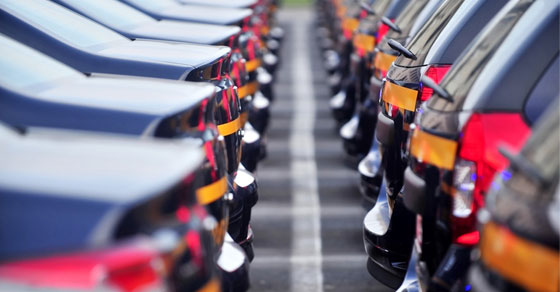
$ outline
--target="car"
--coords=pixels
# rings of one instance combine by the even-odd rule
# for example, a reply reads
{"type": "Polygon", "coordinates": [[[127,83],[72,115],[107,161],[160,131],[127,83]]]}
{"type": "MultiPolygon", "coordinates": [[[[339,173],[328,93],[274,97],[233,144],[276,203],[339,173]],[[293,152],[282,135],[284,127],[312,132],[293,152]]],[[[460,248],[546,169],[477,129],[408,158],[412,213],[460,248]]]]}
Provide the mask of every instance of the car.
{"type": "Polygon", "coordinates": [[[201,171],[202,185],[198,192],[198,200],[208,208],[219,223],[213,233],[218,246],[222,246],[226,230],[236,234],[246,232],[249,225],[229,224],[229,220],[242,222],[246,216],[243,212],[244,201],[252,194],[257,197],[255,188],[237,188],[230,204],[224,203],[223,198],[227,191],[228,185],[225,143],[218,133],[215,120],[215,112],[224,106],[221,98],[216,98],[214,86],[210,84],[117,76],[87,76],[4,36],[0,36],[0,62],[3,69],[0,78],[0,120],[17,127],[38,126],[131,135],[145,138],[149,137],[178,140],[189,138],[199,141],[199,147],[206,153],[206,159],[201,171]]]}
{"type": "MultiPolygon", "coordinates": [[[[385,25],[380,21],[384,17],[395,20],[393,19],[402,11],[410,0],[392,0],[387,8],[383,11],[371,9],[371,10],[363,9],[369,14],[361,19],[357,28],[352,36],[352,46],[349,58],[349,69],[347,79],[344,83],[345,87],[342,90],[346,91],[344,104],[343,108],[337,110],[337,116],[342,114],[344,123],[341,127],[339,133],[343,140],[351,139],[357,124],[358,112],[366,98],[366,88],[364,88],[365,80],[369,80],[369,73],[366,69],[367,56],[373,51],[377,43],[383,38],[385,25]]],[[[356,154],[352,151],[346,151],[350,158],[355,158],[356,154]]],[[[377,8],[375,5],[371,8],[377,8]]],[[[353,150],[346,148],[344,150],[353,150]]]]}
{"type": "Polygon", "coordinates": [[[260,135],[264,135],[268,124],[269,117],[268,100],[273,99],[271,84],[272,78],[267,78],[271,74],[260,69],[262,63],[272,59],[272,63],[266,66],[276,66],[277,58],[266,54],[262,56],[259,37],[253,33],[254,27],[260,25],[254,19],[252,9],[244,9],[221,7],[214,7],[198,5],[184,5],[172,0],[153,1],[135,0],[120,0],[157,20],[166,20],[185,21],[225,25],[235,25],[241,28],[242,32],[239,37],[239,48],[243,52],[242,56],[246,59],[245,68],[233,69],[233,74],[239,69],[247,72],[249,79],[243,76],[237,78],[233,75],[234,82],[238,88],[238,94],[243,107],[249,110],[242,110],[242,116],[247,115],[242,121],[249,120],[260,135]],[[252,99],[259,99],[252,103],[248,101],[252,99]],[[247,111],[251,111],[250,116],[247,111]],[[258,78],[259,73],[262,77],[258,78]]]}
{"type": "Polygon", "coordinates": [[[509,2],[488,25],[454,64],[439,85],[424,76],[422,83],[433,88],[434,94],[420,109],[411,134],[409,150],[410,158],[406,172],[403,197],[405,206],[416,215],[416,237],[413,251],[419,256],[416,265],[418,285],[422,290],[445,289],[464,285],[464,278],[470,263],[470,253],[479,241],[479,232],[476,228],[476,213],[482,208],[494,175],[507,168],[507,160],[499,154],[499,147],[506,144],[512,153],[517,153],[530,135],[534,123],[558,96],[559,48],[559,3],[552,5],[547,1],[517,1],[509,2]]]}
{"type": "MultiPolygon", "coordinates": [[[[424,75],[434,77],[438,83],[463,50],[491,18],[496,14],[506,1],[469,0],[464,2],[458,1],[447,2],[442,5],[408,45],[409,49],[396,42],[389,41],[390,45],[402,54],[393,62],[384,79],[380,96],[380,111],[378,115],[375,133],[381,152],[381,166],[378,168],[383,170],[382,191],[375,205],[366,216],[372,218],[383,217],[384,228],[374,228],[368,218],[364,220],[364,237],[368,247],[371,265],[376,264],[393,273],[400,281],[404,277],[414,238],[414,215],[404,207],[402,194],[404,174],[408,159],[407,145],[408,129],[414,118],[418,106],[431,95],[431,91],[425,88],[419,78],[424,75]],[[390,262],[406,263],[397,269],[390,262]],[[383,261],[378,258],[389,258],[389,261],[383,261]],[[386,207],[390,212],[383,211],[386,207]]],[[[384,278],[389,276],[378,276],[384,278]]]]}
{"type": "MultiPolygon", "coordinates": [[[[374,134],[379,110],[379,91],[381,87],[382,81],[393,62],[400,53],[388,46],[388,42],[391,38],[405,46],[443,2],[442,0],[431,0],[426,3],[419,1],[411,2],[394,22],[388,30],[385,36],[375,48],[371,57],[373,61],[370,65],[372,73],[369,83],[368,98],[364,103],[359,113],[355,137],[346,141],[345,148],[352,149],[360,156],[366,156],[358,163],[358,171],[360,175],[360,190],[363,200],[363,205],[368,210],[372,208],[377,199],[383,176],[383,170],[379,168],[381,160],[379,146],[374,134]]],[[[381,20],[388,23],[387,19],[381,20]]]]}
{"type": "MultiPolygon", "coordinates": [[[[254,73],[258,70],[252,64],[256,62],[260,63],[260,54],[256,52],[251,53],[248,51],[254,47],[240,49],[240,28],[235,26],[209,25],[185,21],[165,20],[157,20],[132,7],[117,0],[106,0],[100,1],[50,0],[83,15],[131,39],[135,38],[158,40],[220,45],[228,45],[231,49],[230,64],[225,64],[226,69],[231,66],[229,74],[232,78],[230,86],[239,86],[237,91],[241,106],[241,115],[240,120],[243,127],[248,119],[249,111],[251,107],[251,98],[246,98],[250,94],[254,95],[259,88],[257,78],[254,73]],[[242,59],[247,56],[247,63],[242,59]],[[245,75],[248,71],[249,81],[245,75]],[[107,13],[107,11],[114,11],[114,13],[107,13]]],[[[264,146],[260,138],[252,143],[257,145],[246,149],[245,153],[251,156],[261,157],[260,151],[264,146]]],[[[241,43],[246,45],[254,46],[255,40],[250,41],[250,36],[244,35],[247,40],[241,43]]],[[[254,128],[250,127],[246,131],[254,131],[254,128]]],[[[224,77],[224,81],[228,82],[230,78],[224,77]]],[[[267,111],[266,107],[260,109],[267,111]]]]}
{"type": "Polygon", "coordinates": [[[478,258],[471,266],[467,284],[471,287],[471,291],[557,291],[560,284],[559,239],[558,219],[559,211],[558,205],[559,197],[558,180],[560,167],[559,160],[559,129],[558,98],[545,115],[539,119],[530,138],[518,155],[509,152],[505,146],[501,150],[502,155],[509,160],[509,167],[496,175],[487,195],[484,209],[480,211],[479,219],[481,236],[477,254],[478,258]]]}
{"type": "Polygon", "coordinates": [[[231,49],[223,46],[215,47],[210,46],[145,40],[131,40],[84,17],[49,1],[34,0],[20,1],[7,0],[0,3],[0,32],[42,52],[84,73],[119,74],[167,79],[211,82],[220,90],[216,93],[229,102],[229,112],[218,112],[217,119],[226,141],[228,157],[228,170],[230,174],[234,173],[238,165],[242,137],[239,119],[240,103],[230,78],[227,77],[228,71],[228,60],[231,49]]]}
{"type": "Polygon", "coordinates": [[[359,3],[355,3],[347,8],[341,23],[341,31],[335,35],[339,40],[337,47],[338,54],[340,61],[330,80],[331,89],[334,94],[329,103],[333,116],[339,125],[346,123],[351,118],[355,103],[353,82],[350,78],[350,69],[351,55],[353,51],[353,43],[352,38],[354,34],[359,27],[361,21],[368,22],[368,19],[372,19],[376,23],[375,19],[380,19],[385,13],[393,0],[377,0],[372,3],[365,3],[363,8],[359,3]]]}
{"type": "Polygon", "coordinates": [[[219,276],[215,267],[213,245],[209,230],[203,222],[210,218],[196,201],[195,191],[199,184],[199,179],[195,174],[203,161],[203,153],[197,145],[186,141],[178,144],[134,139],[116,136],[112,137],[27,128],[11,128],[0,124],[0,154],[4,159],[0,169],[0,194],[2,222],[11,222],[0,227],[0,234],[11,239],[0,242],[0,288],[9,291],[84,290],[107,289],[111,290],[162,289],[176,289],[192,291],[207,287],[219,287],[219,276]],[[176,213],[190,213],[188,220],[182,221],[176,213]],[[180,273],[184,269],[189,269],[190,273],[180,273]]]}
{"type": "MultiPolygon", "coordinates": [[[[226,63],[224,67],[235,66],[228,71],[233,80],[226,77],[222,78],[227,82],[230,82],[229,86],[238,85],[243,95],[239,95],[242,114],[248,115],[251,99],[245,97],[250,93],[254,94],[253,90],[246,90],[256,88],[252,85],[248,86],[246,76],[240,76],[246,72],[239,69],[244,66],[242,52],[249,49],[241,50],[239,46],[240,28],[236,26],[213,25],[182,21],[168,20],[157,20],[130,6],[117,0],[92,1],[88,0],[51,0],[59,4],[99,23],[131,39],[146,39],[216,45],[228,45],[231,49],[231,60],[236,62],[230,65],[226,63]]],[[[247,60],[252,63],[259,60],[259,55],[247,53],[247,60]]],[[[255,70],[245,63],[249,76],[255,70]]],[[[251,155],[259,156],[258,152],[251,155]]]]}
{"type": "MultiPolygon", "coordinates": [[[[358,160],[362,159],[368,154],[373,136],[378,110],[379,91],[371,88],[370,80],[379,80],[379,84],[398,53],[389,47],[386,35],[392,39],[397,39],[401,42],[405,42],[412,33],[412,26],[419,22],[425,22],[442,1],[437,0],[410,1],[395,20],[394,16],[390,18],[392,11],[388,10],[385,16],[379,20],[381,23],[376,31],[371,32],[369,43],[367,34],[360,38],[355,35],[355,43],[361,43],[361,45],[355,44],[355,48],[361,46],[360,50],[354,53],[361,58],[354,58],[357,62],[353,69],[357,78],[354,85],[357,98],[357,107],[354,111],[352,118],[342,127],[340,132],[346,154],[358,160]],[[375,47],[371,38],[377,34],[375,47]],[[419,15],[423,15],[420,19],[416,19],[419,15]],[[423,12],[427,9],[429,13],[423,12]],[[372,76],[375,71],[376,76],[372,76]]],[[[400,3],[394,2],[392,6],[400,3]]]]}

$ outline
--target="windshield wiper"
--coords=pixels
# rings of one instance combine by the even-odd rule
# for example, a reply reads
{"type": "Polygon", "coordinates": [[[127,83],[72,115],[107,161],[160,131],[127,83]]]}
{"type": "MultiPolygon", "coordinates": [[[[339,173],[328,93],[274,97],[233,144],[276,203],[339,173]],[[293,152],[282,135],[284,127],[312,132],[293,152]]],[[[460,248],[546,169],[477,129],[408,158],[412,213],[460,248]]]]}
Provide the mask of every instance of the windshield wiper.
{"type": "Polygon", "coordinates": [[[406,48],[400,43],[397,41],[393,39],[391,39],[388,41],[388,45],[393,49],[399,52],[404,56],[408,58],[413,60],[417,60],[417,59],[416,55],[406,48]]]}
{"type": "Polygon", "coordinates": [[[399,26],[394,23],[388,18],[384,16],[381,20],[383,24],[387,25],[390,29],[398,33],[400,33],[402,32],[399,26]]]}
{"type": "Polygon", "coordinates": [[[429,77],[425,75],[421,77],[421,81],[423,85],[432,89],[437,95],[437,97],[441,98],[449,102],[454,102],[454,101],[451,95],[442,87],[437,84],[434,80],[429,77]]]}

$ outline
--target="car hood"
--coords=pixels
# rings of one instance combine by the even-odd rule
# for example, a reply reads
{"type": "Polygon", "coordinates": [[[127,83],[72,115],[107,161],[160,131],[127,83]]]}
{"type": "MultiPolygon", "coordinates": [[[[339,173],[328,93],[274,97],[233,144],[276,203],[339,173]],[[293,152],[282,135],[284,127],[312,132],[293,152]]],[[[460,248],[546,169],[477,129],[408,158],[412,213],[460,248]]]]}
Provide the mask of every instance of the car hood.
{"type": "Polygon", "coordinates": [[[144,61],[157,62],[194,67],[200,67],[214,62],[218,59],[227,55],[231,52],[230,48],[223,46],[212,46],[159,41],[143,40],[137,40],[130,42],[120,42],[111,44],[107,47],[96,51],[97,54],[108,57],[128,59],[139,61],[144,61]]]}
{"type": "Polygon", "coordinates": [[[200,166],[203,156],[198,142],[173,143],[156,141],[146,141],[81,133],[71,135],[66,132],[47,130],[22,134],[0,127],[0,154],[2,161],[0,172],[0,222],[10,222],[10,224],[0,224],[0,236],[11,239],[0,241],[0,259],[47,254],[53,252],[66,252],[79,248],[102,246],[110,242],[122,217],[132,209],[149,201],[157,199],[200,166]]]}
{"type": "Polygon", "coordinates": [[[227,0],[179,0],[179,2],[187,4],[197,4],[209,6],[213,6],[230,7],[240,8],[249,7],[257,3],[257,0],[239,0],[235,1],[227,0]]]}
{"type": "Polygon", "coordinates": [[[117,111],[132,112],[158,116],[164,116],[177,113],[189,108],[199,103],[204,99],[210,97],[215,91],[215,86],[207,83],[184,82],[146,78],[116,77],[112,78],[106,76],[96,77],[83,78],[60,82],[51,87],[34,94],[35,98],[45,101],[117,111]]]}
{"type": "Polygon", "coordinates": [[[158,39],[162,39],[174,41],[179,41],[203,44],[218,44],[223,42],[230,37],[239,33],[240,32],[240,28],[236,26],[227,26],[208,24],[193,23],[181,21],[165,20],[160,21],[143,23],[136,26],[127,28],[125,32],[141,38],[158,39]]]}

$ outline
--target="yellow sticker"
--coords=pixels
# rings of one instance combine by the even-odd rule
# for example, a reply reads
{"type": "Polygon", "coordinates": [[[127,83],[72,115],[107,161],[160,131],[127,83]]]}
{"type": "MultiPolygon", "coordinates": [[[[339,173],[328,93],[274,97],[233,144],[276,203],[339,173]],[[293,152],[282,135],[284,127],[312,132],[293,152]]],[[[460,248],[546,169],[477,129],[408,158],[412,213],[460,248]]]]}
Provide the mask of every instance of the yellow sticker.
{"type": "Polygon", "coordinates": [[[387,80],[384,84],[382,95],[382,99],[386,102],[401,108],[411,111],[415,111],[416,107],[416,102],[418,91],[401,86],[395,84],[387,80]]]}
{"type": "Polygon", "coordinates": [[[200,188],[196,191],[197,198],[200,204],[205,205],[209,204],[223,197],[227,190],[227,182],[225,177],[223,177],[217,181],[207,185],[200,188]]]}
{"type": "Polygon", "coordinates": [[[453,170],[458,144],[456,141],[444,138],[425,132],[416,127],[412,135],[410,143],[410,154],[421,162],[433,165],[444,169],[453,170]]]}
{"type": "Polygon", "coordinates": [[[560,274],[560,255],[558,251],[553,249],[524,239],[517,236],[507,229],[491,222],[484,225],[480,245],[482,261],[490,268],[508,279],[512,282],[523,287],[529,291],[558,291],[560,274]]]}

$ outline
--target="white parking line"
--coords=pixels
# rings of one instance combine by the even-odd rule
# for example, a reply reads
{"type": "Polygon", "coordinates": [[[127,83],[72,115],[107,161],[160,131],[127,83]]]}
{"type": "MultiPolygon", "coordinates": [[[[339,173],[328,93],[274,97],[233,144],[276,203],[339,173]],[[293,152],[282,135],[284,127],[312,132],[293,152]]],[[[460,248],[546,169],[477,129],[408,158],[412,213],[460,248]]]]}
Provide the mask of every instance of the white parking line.
{"type": "Polygon", "coordinates": [[[317,171],[317,167],[314,152],[314,141],[313,132],[315,117],[315,104],[311,68],[309,42],[312,38],[309,35],[308,30],[311,20],[311,14],[308,10],[291,14],[291,23],[293,30],[292,51],[295,55],[292,59],[293,97],[293,117],[291,125],[290,140],[292,199],[292,204],[297,207],[292,214],[292,252],[290,260],[291,266],[291,291],[314,291],[323,292],[322,260],[321,253],[321,234],[317,171]],[[295,212],[299,208],[305,208],[308,212],[295,212]],[[302,262],[301,258],[307,259],[302,262]]]}

